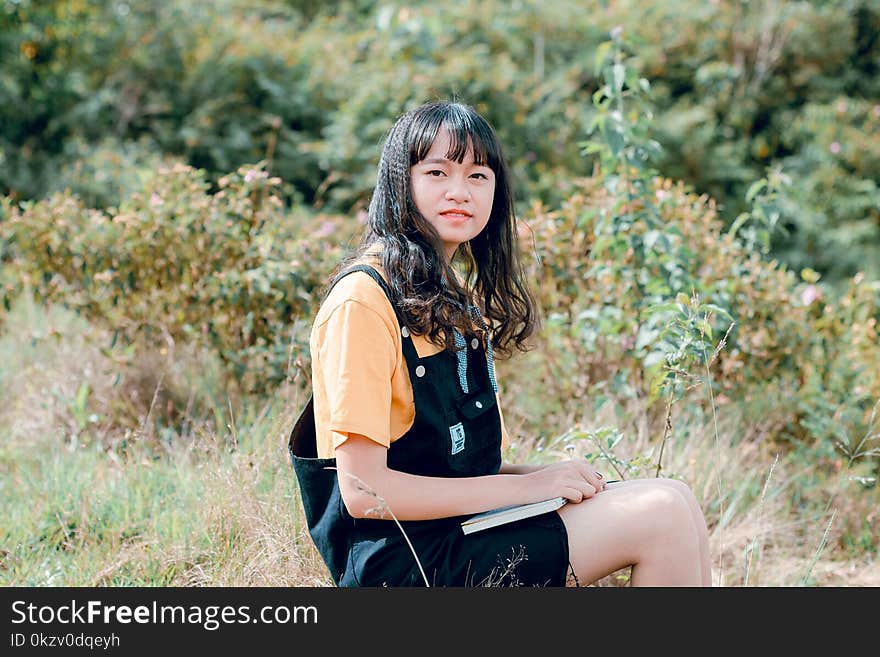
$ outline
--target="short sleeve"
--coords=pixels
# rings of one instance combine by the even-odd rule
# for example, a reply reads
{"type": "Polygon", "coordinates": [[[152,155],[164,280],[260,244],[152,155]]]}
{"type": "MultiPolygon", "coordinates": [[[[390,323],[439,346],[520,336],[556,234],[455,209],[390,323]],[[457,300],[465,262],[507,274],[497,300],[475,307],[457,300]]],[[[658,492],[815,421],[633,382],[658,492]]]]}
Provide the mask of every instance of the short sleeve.
{"type": "Polygon", "coordinates": [[[396,350],[392,335],[386,322],[376,311],[356,300],[347,300],[334,309],[318,332],[317,343],[325,388],[329,419],[328,430],[334,434],[334,447],[338,445],[340,436],[354,433],[361,434],[388,448],[391,439],[392,376],[397,365],[396,350]]]}

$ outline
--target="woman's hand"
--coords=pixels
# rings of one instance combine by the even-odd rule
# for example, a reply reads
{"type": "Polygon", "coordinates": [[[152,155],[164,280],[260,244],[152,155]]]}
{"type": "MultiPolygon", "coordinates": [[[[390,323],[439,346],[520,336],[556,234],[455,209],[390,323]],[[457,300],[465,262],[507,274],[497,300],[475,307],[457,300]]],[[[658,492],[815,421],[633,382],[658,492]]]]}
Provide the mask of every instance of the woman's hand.
{"type": "Polygon", "coordinates": [[[549,465],[523,476],[529,479],[529,487],[539,496],[535,499],[547,499],[553,497],[561,496],[575,503],[592,497],[606,488],[603,476],[586,461],[574,459],[549,465]]]}

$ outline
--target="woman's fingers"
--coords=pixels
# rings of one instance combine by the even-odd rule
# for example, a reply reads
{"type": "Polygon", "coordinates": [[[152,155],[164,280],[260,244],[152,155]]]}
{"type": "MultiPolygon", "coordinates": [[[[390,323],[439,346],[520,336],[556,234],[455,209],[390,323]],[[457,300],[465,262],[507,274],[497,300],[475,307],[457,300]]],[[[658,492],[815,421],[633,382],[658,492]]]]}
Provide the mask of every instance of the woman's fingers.
{"type": "Polygon", "coordinates": [[[548,476],[552,472],[557,484],[562,486],[564,491],[562,495],[571,501],[576,503],[589,498],[605,489],[604,477],[594,468],[585,461],[577,460],[558,462],[540,472],[548,476]]]}
{"type": "Polygon", "coordinates": [[[603,475],[597,471],[594,467],[584,461],[574,461],[577,465],[578,473],[594,488],[594,492],[604,490],[605,484],[603,475]]]}
{"type": "Polygon", "coordinates": [[[596,488],[587,482],[580,480],[573,483],[564,496],[570,501],[577,503],[590,498],[596,494],[597,490],[596,488]]]}
{"type": "Polygon", "coordinates": [[[582,491],[577,488],[571,488],[564,491],[563,495],[568,501],[574,503],[578,503],[582,501],[584,497],[582,491]]]}

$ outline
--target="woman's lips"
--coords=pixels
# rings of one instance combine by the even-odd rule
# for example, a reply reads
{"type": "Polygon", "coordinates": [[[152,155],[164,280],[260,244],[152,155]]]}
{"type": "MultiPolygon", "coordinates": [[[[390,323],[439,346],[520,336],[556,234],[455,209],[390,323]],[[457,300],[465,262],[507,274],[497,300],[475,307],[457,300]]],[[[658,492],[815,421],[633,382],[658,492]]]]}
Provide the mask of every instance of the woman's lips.
{"type": "Polygon", "coordinates": [[[448,219],[463,221],[468,219],[472,217],[472,213],[465,210],[449,210],[438,213],[442,216],[448,219]]]}

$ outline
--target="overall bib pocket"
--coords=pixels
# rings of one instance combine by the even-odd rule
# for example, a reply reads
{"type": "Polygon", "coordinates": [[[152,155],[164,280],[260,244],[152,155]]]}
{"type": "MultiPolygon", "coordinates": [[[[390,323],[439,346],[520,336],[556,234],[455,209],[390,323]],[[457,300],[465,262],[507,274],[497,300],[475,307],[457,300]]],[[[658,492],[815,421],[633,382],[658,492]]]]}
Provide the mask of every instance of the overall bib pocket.
{"type": "Polygon", "coordinates": [[[444,449],[449,469],[457,476],[479,476],[484,474],[497,472],[500,467],[500,418],[497,411],[495,393],[491,389],[465,395],[458,403],[456,409],[445,414],[445,423],[447,430],[444,449]]]}

